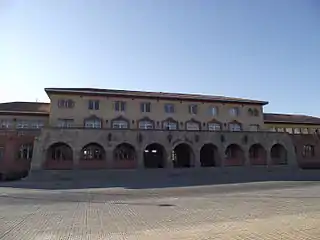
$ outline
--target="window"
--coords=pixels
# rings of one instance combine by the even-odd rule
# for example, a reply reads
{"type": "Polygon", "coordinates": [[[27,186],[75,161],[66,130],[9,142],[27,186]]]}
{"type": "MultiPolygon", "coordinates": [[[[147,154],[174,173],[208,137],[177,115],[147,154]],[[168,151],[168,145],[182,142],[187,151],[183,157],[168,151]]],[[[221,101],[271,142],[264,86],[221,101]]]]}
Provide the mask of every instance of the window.
{"type": "Polygon", "coordinates": [[[235,107],[233,109],[232,107],[229,111],[229,114],[234,117],[238,116],[239,114],[239,108],[235,107]]]}
{"type": "Polygon", "coordinates": [[[294,134],[300,134],[301,132],[300,128],[294,128],[293,131],[294,134]]]}
{"type": "Polygon", "coordinates": [[[308,128],[302,128],[301,131],[303,134],[309,134],[308,128]]]}
{"type": "Polygon", "coordinates": [[[35,129],[39,129],[43,127],[44,126],[44,122],[42,121],[33,121],[29,124],[31,124],[31,128],[35,129]]]}
{"type": "Polygon", "coordinates": [[[16,123],[16,128],[19,129],[24,129],[29,128],[29,122],[25,120],[18,120],[16,123]]]}
{"type": "Polygon", "coordinates": [[[13,124],[13,122],[12,121],[7,119],[2,119],[4,120],[0,120],[0,128],[11,128],[13,124]]]}
{"type": "Polygon", "coordinates": [[[4,157],[4,147],[0,147],[0,162],[4,157]]]}
{"type": "Polygon", "coordinates": [[[255,116],[259,116],[260,114],[259,110],[258,109],[254,109],[253,112],[254,117],[255,116]]]}
{"type": "Polygon", "coordinates": [[[140,106],[141,112],[145,112],[143,113],[149,112],[147,113],[151,112],[151,103],[149,102],[145,103],[141,103],[140,106]]]}
{"type": "Polygon", "coordinates": [[[178,126],[177,122],[170,120],[163,122],[163,128],[167,130],[177,130],[178,126]]]}
{"type": "Polygon", "coordinates": [[[145,120],[141,120],[143,121],[139,121],[139,129],[153,129],[153,122],[151,121],[145,120]]]}
{"type": "Polygon", "coordinates": [[[99,110],[99,106],[100,102],[99,100],[89,100],[88,103],[88,109],[93,110],[99,110]]]}
{"type": "Polygon", "coordinates": [[[220,131],[221,129],[221,125],[218,123],[208,123],[208,130],[211,131],[220,131]]]}
{"type": "Polygon", "coordinates": [[[165,104],[164,109],[165,107],[165,112],[168,113],[174,113],[175,111],[175,109],[174,104],[165,104]]]}
{"type": "Polygon", "coordinates": [[[251,124],[249,127],[249,130],[252,131],[258,131],[259,129],[259,125],[255,124],[251,124]]]}
{"type": "Polygon", "coordinates": [[[268,129],[270,130],[268,131],[272,132],[276,132],[276,128],[274,127],[272,127],[268,129]]]}
{"type": "Polygon", "coordinates": [[[279,128],[278,126],[277,131],[278,132],[284,132],[286,130],[283,128],[279,128]]]}
{"type": "Polygon", "coordinates": [[[23,159],[30,160],[32,157],[33,149],[33,145],[31,144],[24,144],[20,146],[19,151],[18,157],[19,159],[23,159]]]}
{"type": "Polygon", "coordinates": [[[241,125],[242,124],[236,123],[229,123],[229,130],[232,131],[241,131],[242,130],[241,125]]]}
{"type": "Polygon", "coordinates": [[[248,110],[248,114],[249,116],[253,116],[254,114],[253,110],[250,108],[248,110]]]}
{"type": "Polygon", "coordinates": [[[124,112],[126,107],[126,102],[122,101],[116,101],[115,104],[115,111],[120,112],[124,112]]]}
{"type": "Polygon", "coordinates": [[[74,106],[74,101],[73,101],[70,99],[65,100],[67,99],[61,99],[59,100],[58,101],[58,107],[61,108],[73,108],[74,106]]]}
{"type": "Polygon", "coordinates": [[[215,107],[210,107],[209,111],[210,109],[210,115],[213,116],[217,116],[218,114],[218,108],[214,106],[215,107]]]}
{"type": "Polygon", "coordinates": [[[293,129],[291,128],[286,128],[285,131],[290,134],[294,133],[293,132],[293,129]]]}
{"type": "Polygon", "coordinates": [[[112,128],[117,129],[127,129],[128,127],[128,122],[124,120],[114,120],[112,124],[112,128]]]}
{"type": "Polygon", "coordinates": [[[194,104],[190,104],[192,105],[189,105],[189,113],[195,115],[197,114],[198,110],[198,106],[194,104]]]}
{"type": "Polygon", "coordinates": [[[60,128],[71,128],[73,125],[74,124],[74,120],[72,119],[58,119],[57,126],[60,128]]]}
{"type": "Polygon", "coordinates": [[[99,119],[86,119],[84,123],[85,128],[101,128],[101,120],[99,119]]]}
{"type": "Polygon", "coordinates": [[[187,130],[194,131],[199,131],[200,129],[200,124],[198,122],[190,121],[188,123],[187,121],[186,128],[187,130]]]}
{"type": "Polygon", "coordinates": [[[302,154],[304,158],[305,157],[308,158],[316,156],[315,155],[315,150],[313,145],[304,145],[302,154]]]}

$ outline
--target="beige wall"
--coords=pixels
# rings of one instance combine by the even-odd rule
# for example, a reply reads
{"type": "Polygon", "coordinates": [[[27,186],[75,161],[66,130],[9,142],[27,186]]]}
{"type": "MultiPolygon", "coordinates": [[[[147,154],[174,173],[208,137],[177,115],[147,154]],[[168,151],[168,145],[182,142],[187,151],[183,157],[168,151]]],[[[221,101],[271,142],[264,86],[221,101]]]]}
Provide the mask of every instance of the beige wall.
{"type": "MultiPolygon", "coordinates": [[[[226,104],[218,103],[201,103],[185,101],[173,101],[140,99],[118,98],[102,96],[87,96],[51,94],[49,96],[51,100],[50,125],[56,126],[58,119],[74,119],[75,125],[80,127],[83,126],[83,120],[93,114],[100,118],[102,118],[104,127],[110,127],[110,121],[112,119],[121,115],[131,121],[134,120],[135,122],[143,117],[148,117],[155,121],[162,121],[169,117],[171,117],[180,122],[185,122],[193,118],[198,121],[202,122],[208,122],[214,118],[223,124],[235,120],[243,124],[243,130],[249,130],[249,124],[258,124],[262,128],[264,128],[262,109],[261,105],[226,104]],[[71,99],[76,103],[73,109],[66,108],[58,108],[58,99],[71,99]],[[114,101],[126,101],[126,112],[122,113],[115,112],[114,107],[114,101]],[[88,99],[95,99],[100,100],[100,110],[88,110],[88,99]],[[143,102],[151,102],[151,113],[141,113],[139,104],[143,102]],[[173,103],[175,106],[175,114],[168,114],[164,112],[164,105],[167,103],[173,103]],[[198,104],[198,114],[196,115],[189,114],[188,107],[189,104],[198,104]],[[240,115],[235,118],[229,115],[229,109],[232,107],[239,107],[240,111],[240,115]],[[253,107],[258,109],[260,112],[259,116],[249,116],[248,109],[253,107]],[[210,106],[217,106],[219,111],[217,116],[211,116],[209,109],[210,106]],[[110,120],[107,125],[106,120],[110,120]]],[[[137,125],[130,124],[131,127],[136,127],[137,125]]],[[[228,127],[223,126],[223,130],[228,127]]]]}

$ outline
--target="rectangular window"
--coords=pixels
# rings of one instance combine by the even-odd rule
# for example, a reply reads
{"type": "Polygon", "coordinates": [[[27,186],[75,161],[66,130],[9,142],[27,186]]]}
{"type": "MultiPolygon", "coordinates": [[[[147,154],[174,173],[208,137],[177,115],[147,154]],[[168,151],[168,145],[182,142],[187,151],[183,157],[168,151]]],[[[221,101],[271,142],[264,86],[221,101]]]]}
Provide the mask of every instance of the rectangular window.
{"type": "Polygon", "coordinates": [[[196,115],[198,111],[198,106],[196,104],[193,104],[189,105],[189,113],[195,115],[196,115]]]}
{"type": "Polygon", "coordinates": [[[217,116],[218,114],[218,108],[216,107],[210,107],[209,109],[211,117],[212,116],[217,116]]]}
{"type": "Polygon", "coordinates": [[[88,103],[88,109],[93,110],[99,110],[99,105],[100,101],[98,100],[89,100],[88,103]]]}
{"type": "Polygon", "coordinates": [[[238,116],[239,114],[239,108],[235,107],[234,107],[230,109],[229,110],[229,114],[234,117],[238,116]]]}
{"type": "Polygon", "coordinates": [[[301,131],[303,134],[309,134],[308,128],[302,128],[301,131]]]}
{"type": "Polygon", "coordinates": [[[34,129],[38,129],[43,128],[44,124],[44,122],[42,121],[31,121],[30,125],[31,123],[31,128],[34,129]]]}
{"type": "Polygon", "coordinates": [[[272,127],[268,129],[270,130],[268,131],[272,132],[276,132],[276,128],[274,127],[272,127]]]}
{"type": "Polygon", "coordinates": [[[29,122],[25,120],[18,120],[16,123],[16,128],[19,129],[25,129],[29,128],[29,122]]]}
{"type": "Polygon", "coordinates": [[[301,132],[300,128],[294,128],[293,131],[294,134],[300,134],[301,132]]]}
{"type": "Polygon", "coordinates": [[[85,122],[84,127],[87,128],[101,128],[101,120],[99,119],[89,119],[85,120],[85,122]]]}
{"type": "Polygon", "coordinates": [[[293,129],[291,128],[286,128],[285,131],[290,134],[294,133],[293,132],[293,129]]]}
{"type": "Polygon", "coordinates": [[[198,123],[196,122],[187,122],[186,126],[187,130],[194,131],[199,131],[200,129],[200,127],[198,123]]]}
{"type": "Polygon", "coordinates": [[[74,123],[74,120],[72,119],[58,119],[57,126],[60,128],[69,128],[73,127],[74,123]]]}
{"type": "Polygon", "coordinates": [[[249,130],[252,131],[258,131],[259,129],[259,125],[255,124],[251,124],[249,127],[249,130]]]}
{"type": "Polygon", "coordinates": [[[69,99],[61,99],[59,100],[58,101],[58,107],[61,108],[73,108],[74,106],[75,105],[73,100],[69,99]]]}
{"type": "Polygon", "coordinates": [[[153,129],[153,123],[149,121],[140,121],[139,124],[139,129],[153,129]]]}
{"type": "Polygon", "coordinates": [[[174,113],[175,111],[175,109],[174,104],[165,104],[164,109],[165,107],[165,113],[174,113]]]}
{"type": "Polygon", "coordinates": [[[12,128],[13,122],[10,120],[6,119],[2,119],[1,121],[0,119],[0,128],[5,129],[12,128]]]}
{"type": "Polygon", "coordinates": [[[116,101],[115,104],[115,111],[120,112],[125,112],[126,104],[126,102],[122,101],[116,101]]]}
{"type": "Polygon", "coordinates": [[[236,123],[230,123],[229,126],[229,130],[232,131],[241,131],[241,125],[236,123]]]}
{"type": "Polygon", "coordinates": [[[278,126],[277,131],[278,132],[284,132],[286,130],[283,128],[279,128],[278,126]]]}
{"type": "Polygon", "coordinates": [[[221,129],[221,125],[218,123],[209,123],[208,126],[208,130],[211,131],[220,131],[221,129]]]}
{"type": "Polygon", "coordinates": [[[177,123],[172,121],[173,122],[167,121],[163,123],[163,128],[167,130],[177,130],[177,123]]]}
{"type": "Polygon", "coordinates": [[[141,103],[140,106],[141,112],[146,113],[152,112],[151,111],[151,103],[149,102],[145,102],[147,103],[141,103]]]}
{"type": "Polygon", "coordinates": [[[126,121],[120,120],[115,120],[117,121],[113,121],[112,126],[112,128],[117,129],[127,129],[128,127],[128,123],[126,121]]]}

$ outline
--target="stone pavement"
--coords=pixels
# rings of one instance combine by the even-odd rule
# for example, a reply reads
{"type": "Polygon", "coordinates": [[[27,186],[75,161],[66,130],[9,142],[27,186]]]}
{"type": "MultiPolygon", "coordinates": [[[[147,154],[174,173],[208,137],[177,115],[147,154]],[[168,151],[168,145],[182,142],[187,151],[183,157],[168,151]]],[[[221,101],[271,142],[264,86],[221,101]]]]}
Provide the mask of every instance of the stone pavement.
{"type": "Polygon", "coordinates": [[[275,239],[320,239],[320,182],[265,182],[259,183],[195,187],[152,189],[136,189],[112,188],[52,190],[17,188],[14,183],[0,185],[0,239],[11,240],[46,240],[105,239],[109,240],[118,239],[189,239],[264,239],[268,240],[275,239]]]}

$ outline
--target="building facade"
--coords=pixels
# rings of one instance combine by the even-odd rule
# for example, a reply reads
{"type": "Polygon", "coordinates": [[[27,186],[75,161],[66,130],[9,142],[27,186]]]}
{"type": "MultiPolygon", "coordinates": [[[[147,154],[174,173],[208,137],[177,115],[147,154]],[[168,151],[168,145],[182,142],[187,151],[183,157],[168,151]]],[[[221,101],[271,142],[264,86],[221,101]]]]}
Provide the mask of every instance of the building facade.
{"type": "MultiPolygon", "coordinates": [[[[40,103],[12,103],[0,104],[1,135],[0,140],[0,170],[3,175],[24,170],[59,169],[123,169],[209,167],[252,166],[271,167],[281,165],[295,166],[304,161],[305,155],[300,159],[299,151],[303,151],[306,144],[316,134],[301,130],[312,125],[305,121],[299,133],[295,130],[294,135],[278,129],[280,124],[293,124],[287,122],[281,123],[263,112],[263,107],[268,102],[262,101],[212,96],[98,89],[83,89],[51,88],[45,89],[50,99],[50,104],[40,103]]],[[[312,162],[316,162],[316,151],[309,150],[314,153],[312,162]]],[[[311,142],[309,145],[316,149],[317,142],[311,142]]],[[[310,152],[307,158],[311,158],[310,152]]]]}

